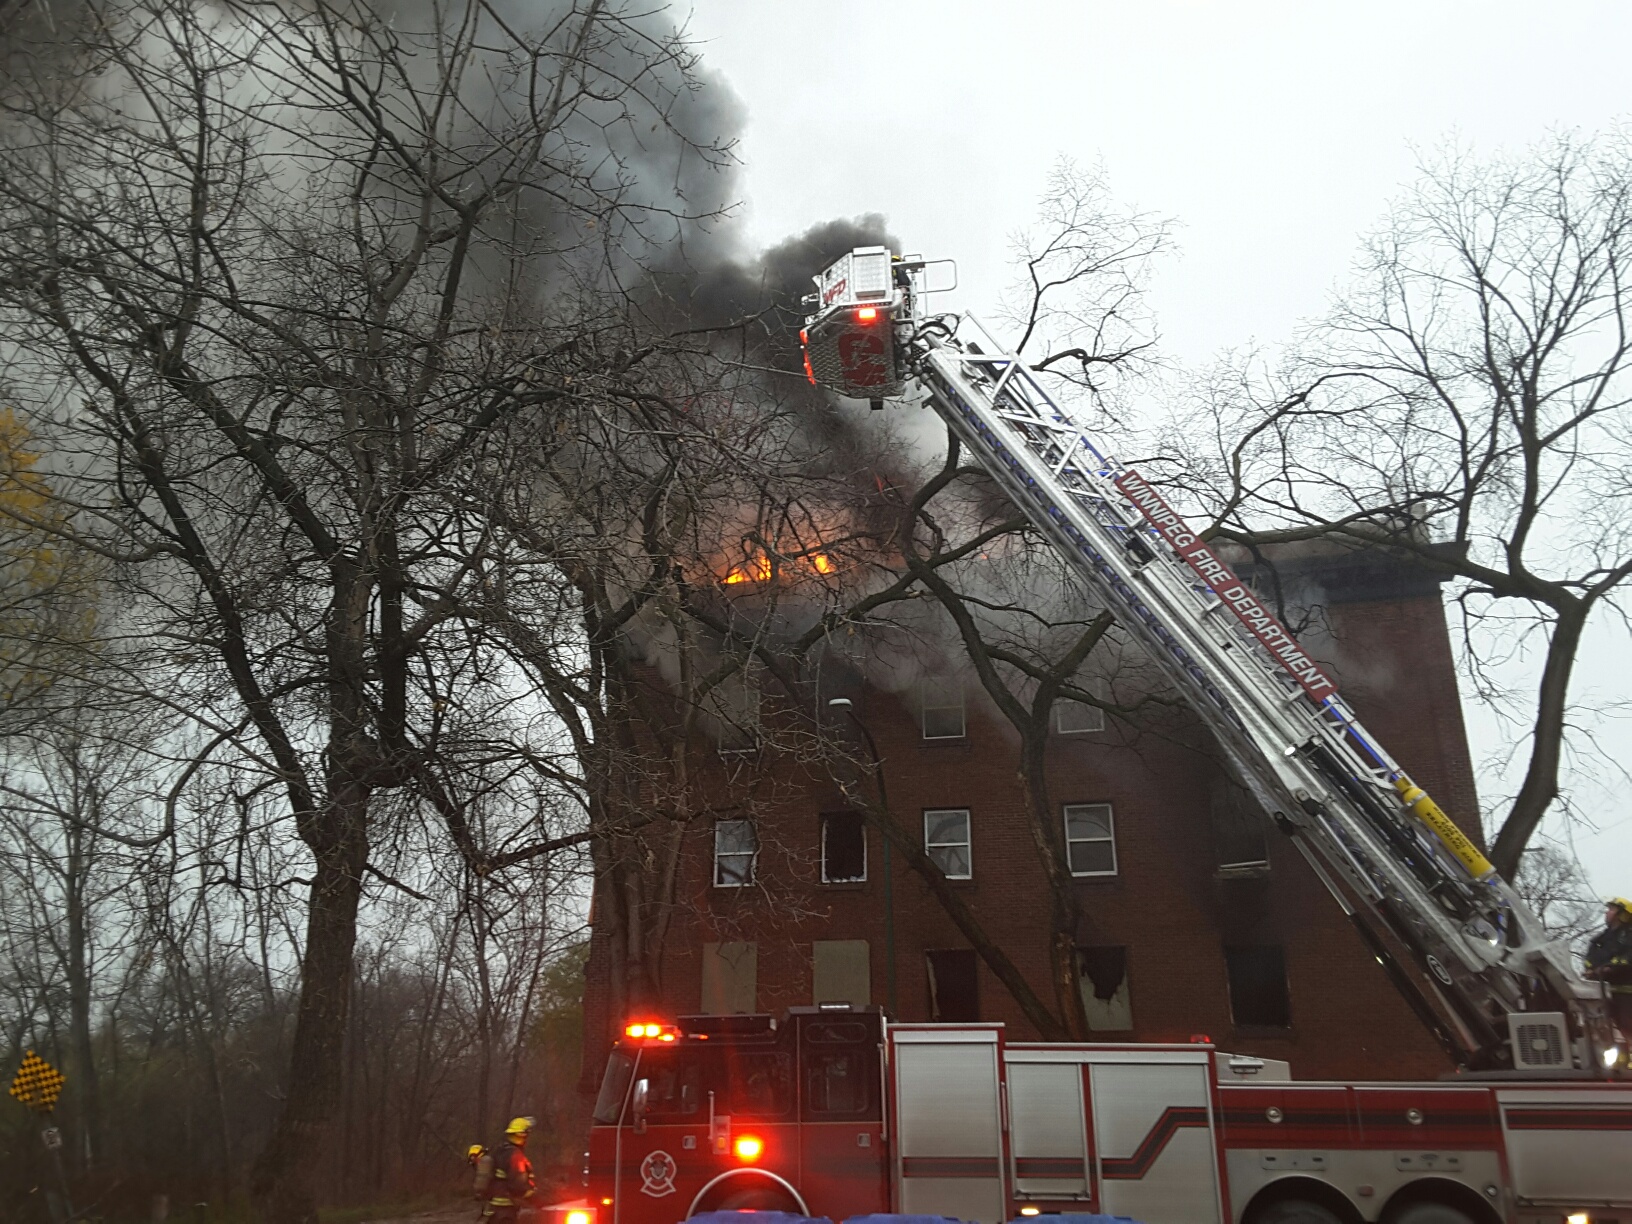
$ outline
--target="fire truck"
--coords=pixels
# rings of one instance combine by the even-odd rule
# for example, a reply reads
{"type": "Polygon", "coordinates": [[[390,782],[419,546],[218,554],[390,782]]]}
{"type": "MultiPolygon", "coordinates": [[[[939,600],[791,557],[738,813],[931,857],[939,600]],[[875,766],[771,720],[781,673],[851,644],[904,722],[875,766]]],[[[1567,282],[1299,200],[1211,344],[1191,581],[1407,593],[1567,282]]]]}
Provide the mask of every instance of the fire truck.
{"type": "Polygon", "coordinates": [[[1225,1054],[1209,1045],[1010,1043],[1001,1024],[895,1024],[874,1008],[795,1007],[785,1016],[703,1016],[630,1024],[612,1052],[595,1109],[588,1158],[589,1209],[600,1224],[668,1224],[710,1211],[774,1211],[834,1219],[889,1212],[995,1224],[1021,1216],[1103,1212],[1154,1224],[1604,1224],[1632,1220],[1632,1083],[1527,1079],[1415,1083],[1293,1083],[1284,1062],[1225,1054]]]}
{"type": "Polygon", "coordinates": [[[802,338],[809,380],[848,397],[928,405],[1060,552],[1211,731],[1223,760],[1297,849],[1459,1071],[1434,1083],[1292,1083],[1285,1063],[1224,1054],[1210,1046],[1009,1043],[1001,1025],[894,1024],[874,1009],[795,1009],[787,1015],[632,1020],[612,1052],[593,1120],[583,1224],[670,1224],[707,1210],[779,1210],[834,1218],[892,1212],[994,1223],[1029,1214],[1114,1213],[1158,1224],[1632,1224],[1632,1085],[1622,1075],[1626,1038],[1611,1025],[1604,986],[1580,978],[1570,956],[1473,844],[1360,723],[1328,674],[1157,489],[1086,434],[1021,355],[1007,350],[973,318],[928,312],[927,262],[874,247],[855,249],[817,277],[802,338]]]}

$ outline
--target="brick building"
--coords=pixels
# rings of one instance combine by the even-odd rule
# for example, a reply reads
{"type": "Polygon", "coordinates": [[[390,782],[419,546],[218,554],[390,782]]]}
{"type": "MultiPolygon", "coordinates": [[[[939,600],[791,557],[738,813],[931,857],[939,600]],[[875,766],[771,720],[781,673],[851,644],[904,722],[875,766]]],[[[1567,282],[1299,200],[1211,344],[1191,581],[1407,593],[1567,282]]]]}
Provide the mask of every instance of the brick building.
{"type": "MultiPolygon", "coordinates": [[[[1449,1065],[1293,846],[1240,801],[1196,736],[1148,736],[1131,745],[1089,707],[1067,705],[1057,714],[1047,767],[1088,921],[1079,933],[1090,1024],[1107,1041],[1183,1041],[1203,1033],[1228,1050],[1289,1060],[1297,1078],[1404,1078],[1437,1076],[1449,1065]]],[[[830,781],[793,778],[770,812],[689,829],[661,972],[662,1005],[669,1013],[771,1011],[826,1001],[884,1004],[899,1020],[1002,1020],[1018,1040],[1037,1037],[1008,993],[976,956],[919,877],[886,855],[877,832],[865,829],[830,781]]],[[[855,712],[874,738],[896,818],[924,826],[925,844],[985,927],[1046,999],[1049,993],[1046,894],[1018,792],[1014,738],[971,681],[925,683],[903,692],[858,691],[855,712]]],[[[1320,627],[1304,634],[1366,723],[1410,773],[1477,837],[1477,805],[1440,589],[1435,575],[1397,560],[1323,545],[1276,558],[1274,580],[1292,600],[1314,611],[1320,627]]],[[[598,929],[592,942],[586,1008],[586,1080],[594,1077],[616,1022],[607,1002],[607,939],[598,929]]]]}

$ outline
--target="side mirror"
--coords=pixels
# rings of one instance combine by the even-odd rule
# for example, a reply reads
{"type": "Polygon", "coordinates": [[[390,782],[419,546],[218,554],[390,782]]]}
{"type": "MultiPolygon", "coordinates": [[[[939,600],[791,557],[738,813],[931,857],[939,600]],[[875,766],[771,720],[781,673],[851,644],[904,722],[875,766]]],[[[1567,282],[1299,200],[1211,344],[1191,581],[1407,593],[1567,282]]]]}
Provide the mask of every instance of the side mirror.
{"type": "Polygon", "coordinates": [[[632,1106],[635,1133],[644,1133],[646,1125],[646,1117],[648,1110],[649,1088],[649,1081],[644,1077],[635,1082],[632,1106]]]}

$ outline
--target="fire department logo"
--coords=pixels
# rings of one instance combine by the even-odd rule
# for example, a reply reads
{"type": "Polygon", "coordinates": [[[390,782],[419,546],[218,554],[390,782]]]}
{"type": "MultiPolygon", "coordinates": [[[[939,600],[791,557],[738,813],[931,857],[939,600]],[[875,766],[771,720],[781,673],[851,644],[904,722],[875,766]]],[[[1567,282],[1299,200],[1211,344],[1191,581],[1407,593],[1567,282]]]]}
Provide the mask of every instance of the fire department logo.
{"type": "Polygon", "coordinates": [[[663,1150],[655,1150],[646,1157],[639,1168],[643,1181],[642,1192],[653,1197],[662,1197],[675,1192],[674,1178],[676,1171],[676,1164],[672,1157],[663,1150]]]}

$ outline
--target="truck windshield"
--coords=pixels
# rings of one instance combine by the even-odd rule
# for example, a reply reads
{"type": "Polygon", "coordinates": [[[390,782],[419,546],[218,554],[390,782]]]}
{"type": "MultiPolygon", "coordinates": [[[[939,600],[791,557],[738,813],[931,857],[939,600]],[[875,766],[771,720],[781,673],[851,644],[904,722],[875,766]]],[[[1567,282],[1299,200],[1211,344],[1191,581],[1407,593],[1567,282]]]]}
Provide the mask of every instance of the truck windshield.
{"type": "Polygon", "coordinates": [[[610,1057],[593,1113],[593,1121],[598,1124],[613,1125],[618,1123],[627,1093],[634,1064],[633,1056],[619,1050],[614,1050],[610,1057]]]}
{"type": "Polygon", "coordinates": [[[680,1122],[707,1113],[709,1094],[714,1094],[714,1108],[722,1114],[767,1118],[785,1115],[792,1109],[794,1090],[792,1056],[783,1050],[725,1048],[707,1050],[692,1048],[649,1049],[642,1054],[639,1076],[647,1082],[647,1117],[654,1122],[680,1122]]]}

